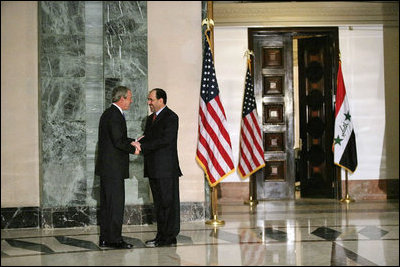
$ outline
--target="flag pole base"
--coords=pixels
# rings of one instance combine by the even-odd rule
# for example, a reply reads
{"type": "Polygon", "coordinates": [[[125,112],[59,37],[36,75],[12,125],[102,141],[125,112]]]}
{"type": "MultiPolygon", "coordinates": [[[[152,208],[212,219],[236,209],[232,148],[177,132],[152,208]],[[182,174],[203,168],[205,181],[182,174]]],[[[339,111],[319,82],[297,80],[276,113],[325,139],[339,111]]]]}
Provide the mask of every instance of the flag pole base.
{"type": "Polygon", "coordinates": [[[340,202],[350,203],[351,202],[355,202],[355,200],[350,197],[349,194],[346,194],[346,197],[341,199],[340,202]]]}
{"type": "Polygon", "coordinates": [[[225,221],[217,219],[217,217],[218,216],[214,215],[212,220],[209,220],[205,222],[207,225],[220,226],[225,225],[225,221]]]}
{"type": "Polygon", "coordinates": [[[244,204],[246,204],[250,206],[256,206],[258,204],[258,200],[254,199],[254,201],[251,195],[249,199],[249,200],[244,201],[244,204]]]}

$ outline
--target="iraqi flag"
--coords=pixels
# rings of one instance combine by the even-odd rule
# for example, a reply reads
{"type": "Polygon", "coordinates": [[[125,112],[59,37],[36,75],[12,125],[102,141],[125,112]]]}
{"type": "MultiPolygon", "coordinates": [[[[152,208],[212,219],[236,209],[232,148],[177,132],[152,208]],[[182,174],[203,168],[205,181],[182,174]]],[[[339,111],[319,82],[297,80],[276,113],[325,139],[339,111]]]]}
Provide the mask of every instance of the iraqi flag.
{"type": "Polygon", "coordinates": [[[341,62],[339,59],[339,65],[337,79],[337,88],[335,108],[335,119],[334,140],[333,144],[334,156],[334,163],[339,166],[353,173],[356,169],[358,164],[357,159],[356,140],[350,111],[346,94],[346,91],[341,68],[341,62]]]}

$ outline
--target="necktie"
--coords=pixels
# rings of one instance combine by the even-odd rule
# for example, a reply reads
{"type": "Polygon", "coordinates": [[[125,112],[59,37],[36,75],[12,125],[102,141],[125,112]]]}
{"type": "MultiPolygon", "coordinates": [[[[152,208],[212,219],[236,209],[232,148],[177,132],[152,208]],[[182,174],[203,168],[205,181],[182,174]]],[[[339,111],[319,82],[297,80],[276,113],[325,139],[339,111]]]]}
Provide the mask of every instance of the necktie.
{"type": "Polygon", "coordinates": [[[155,112],[153,115],[152,122],[154,122],[157,116],[155,112]]]}
{"type": "Polygon", "coordinates": [[[125,119],[126,119],[125,114],[123,111],[122,114],[124,118],[125,119]]]}

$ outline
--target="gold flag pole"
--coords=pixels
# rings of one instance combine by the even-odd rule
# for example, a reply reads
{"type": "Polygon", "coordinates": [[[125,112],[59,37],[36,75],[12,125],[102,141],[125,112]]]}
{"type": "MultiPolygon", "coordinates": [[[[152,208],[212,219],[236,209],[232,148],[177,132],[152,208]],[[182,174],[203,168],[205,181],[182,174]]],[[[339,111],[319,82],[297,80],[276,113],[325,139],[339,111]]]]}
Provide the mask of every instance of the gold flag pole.
{"type": "MultiPolygon", "coordinates": [[[[354,202],[355,200],[351,198],[348,192],[348,172],[349,171],[345,170],[345,190],[346,194],[344,199],[343,197],[340,201],[340,202],[351,203],[349,202],[354,202]]],[[[339,64],[341,61],[341,54],[339,49],[339,64]]]]}
{"type": "Polygon", "coordinates": [[[212,215],[212,219],[206,221],[205,223],[208,225],[219,226],[223,226],[225,223],[225,221],[221,220],[218,219],[217,210],[217,190],[214,185],[214,187],[211,187],[211,201],[212,215]]]}
{"type": "MultiPolygon", "coordinates": [[[[249,200],[244,201],[244,204],[246,204],[252,207],[256,206],[258,203],[255,187],[255,176],[254,178],[252,174],[250,177],[249,186],[249,200]]],[[[248,57],[247,58],[247,62],[250,73],[251,71],[251,60],[250,56],[254,56],[254,52],[253,51],[248,49],[247,51],[246,49],[244,56],[248,57]]]]}
{"type": "Polygon", "coordinates": [[[259,203],[258,202],[256,194],[256,191],[254,187],[255,183],[253,175],[250,176],[249,187],[249,200],[244,201],[244,204],[246,204],[250,206],[251,207],[255,206],[259,203]]]}
{"type": "Polygon", "coordinates": [[[214,33],[213,28],[211,29],[210,25],[213,26],[214,26],[213,17],[213,1],[207,1],[207,18],[209,23],[207,23],[207,29],[210,29],[210,38],[211,42],[210,47],[213,53],[214,49],[214,33]]]}
{"type": "Polygon", "coordinates": [[[340,202],[351,203],[349,202],[354,202],[355,200],[351,198],[348,192],[348,172],[349,171],[345,170],[345,185],[346,195],[344,199],[343,197],[340,201],[340,202]]]}
{"type": "MultiPolygon", "coordinates": [[[[206,32],[209,31],[210,33],[210,39],[209,37],[210,44],[210,48],[214,59],[214,41],[213,28],[210,26],[214,26],[213,17],[213,5],[212,1],[207,1],[207,18],[202,21],[202,27],[205,23],[207,26],[206,32]]],[[[225,224],[225,221],[221,220],[218,219],[217,212],[217,190],[214,185],[212,188],[211,186],[211,203],[212,215],[212,219],[205,222],[206,224],[216,226],[221,226],[225,224]]],[[[206,36],[208,40],[207,33],[206,35],[206,36]]]]}

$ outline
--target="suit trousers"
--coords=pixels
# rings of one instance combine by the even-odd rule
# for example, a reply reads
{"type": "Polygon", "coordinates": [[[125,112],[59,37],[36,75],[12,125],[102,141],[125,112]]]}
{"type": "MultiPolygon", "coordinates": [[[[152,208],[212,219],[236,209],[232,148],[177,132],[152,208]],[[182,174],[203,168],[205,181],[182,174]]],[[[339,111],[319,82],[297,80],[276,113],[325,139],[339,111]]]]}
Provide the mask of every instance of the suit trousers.
{"type": "Polygon", "coordinates": [[[177,177],[171,178],[149,179],[150,185],[152,192],[154,202],[154,206],[156,214],[157,230],[157,234],[156,238],[160,240],[168,242],[176,238],[180,230],[180,210],[179,187],[179,178],[177,177]]]}
{"type": "Polygon", "coordinates": [[[124,179],[119,178],[115,178],[101,177],[100,188],[100,240],[102,240],[111,243],[119,243],[122,239],[122,228],[124,212],[125,198],[124,179]]]}

